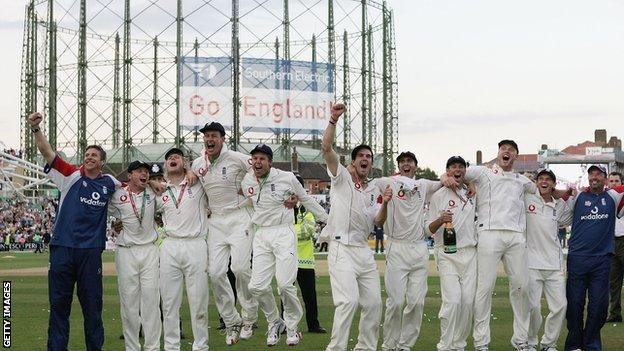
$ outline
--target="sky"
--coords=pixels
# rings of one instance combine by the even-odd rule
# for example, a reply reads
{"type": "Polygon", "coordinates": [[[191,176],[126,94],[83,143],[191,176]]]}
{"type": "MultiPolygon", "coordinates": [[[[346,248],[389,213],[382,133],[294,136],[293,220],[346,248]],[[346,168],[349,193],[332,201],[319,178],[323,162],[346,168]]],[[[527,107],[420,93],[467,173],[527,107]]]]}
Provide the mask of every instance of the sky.
{"type": "MultiPolygon", "coordinates": [[[[443,0],[389,0],[389,5],[394,9],[399,83],[399,150],[411,150],[416,154],[421,167],[430,167],[438,172],[442,171],[447,158],[458,154],[474,162],[476,150],[482,150],[486,160],[495,157],[497,142],[502,139],[516,139],[522,153],[536,153],[542,143],[556,149],[593,139],[593,129],[606,128],[609,136],[624,136],[624,0],[526,0],[520,1],[486,0],[457,1],[443,0]]],[[[10,146],[19,146],[19,89],[24,1],[3,0],[0,15],[0,100],[0,140],[10,146]]]]}

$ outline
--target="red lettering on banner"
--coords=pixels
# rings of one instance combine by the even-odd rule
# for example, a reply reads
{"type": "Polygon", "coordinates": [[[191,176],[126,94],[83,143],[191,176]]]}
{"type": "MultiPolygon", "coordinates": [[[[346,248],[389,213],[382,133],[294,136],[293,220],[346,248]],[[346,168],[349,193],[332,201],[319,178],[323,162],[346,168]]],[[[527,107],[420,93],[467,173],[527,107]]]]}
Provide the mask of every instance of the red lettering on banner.
{"type": "Polygon", "coordinates": [[[218,102],[216,101],[210,101],[208,104],[208,114],[212,115],[213,116],[219,113],[220,111],[220,107],[218,102]]]}
{"type": "Polygon", "coordinates": [[[244,100],[243,104],[244,114],[248,116],[254,116],[255,118],[256,114],[254,112],[250,112],[249,109],[254,107],[256,105],[248,104],[248,100],[250,99],[254,99],[255,101],[255,97],[246,96],[242,99],[244,100]]]}
{"type": "Polygon", "coordinates": [[[191,112],[195,115],[199,115],[203,114],[204,110],[204,101],[202,97],[198,95],[194,95],[190,98],[189,103],[189,107],[191,112]]]}

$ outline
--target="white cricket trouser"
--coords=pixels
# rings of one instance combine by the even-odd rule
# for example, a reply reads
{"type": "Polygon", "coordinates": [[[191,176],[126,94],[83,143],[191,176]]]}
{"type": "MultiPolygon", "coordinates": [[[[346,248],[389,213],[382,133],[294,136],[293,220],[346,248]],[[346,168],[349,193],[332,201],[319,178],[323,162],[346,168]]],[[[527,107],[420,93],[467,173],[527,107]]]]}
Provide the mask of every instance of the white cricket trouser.
{"type": "Polygon", "coordinates": [[[475,322],[473,334],[475,348],[490,344],[490,322],[492,295],[496,283],[498,263],[502,260],[504,265],[505,271],[509,279],[509,297],[514,317],[513,328],[513,335],[511,341],[513,347],[528,342],[529,309],[528,272],[525,233],[505,230],[480,230],[478,234],[477,257],[477,290],[475,298],[475,322]]]}
{"type": "Polygon", "coordinates": [[[541,340],[541,347],[556,347],[557,343],[565,317],[567,306],[565,273],[560,270],[543,270],[529,269],[530,307],[531,305],[530,314],[529,335],[528,340],[530,345],[536,346],[538,339],[538,332],[542,323],[541,308],[541,296],[543,290],[548,306],[549,312],[544,325],[544,333],[541,340]]]}
{"type": "Polygon", "coordinates": [[[385,317],[383,332],[383,350],[410,349],[415,344],[420,331],[424,306],[424,302],[427,291],[427,282],[429,253],[425,241],[408,242],[391,239],[386,250],[385,288],[387,293],[385,317]]]}
{"type": "Polygon", "coordinates": [[[477,251],[475,247],[467,247],[458,249],[456,253],[446,255],[442,247],[436,247],[435,256],[440,277],[442,303],[438,316],[440,320],[441,336],[436,348],[440,351],[462,350],[468,345],[466,341],[470,333],[471,329],[477,278],[477,251]]]}
{"type": "Polygon", "coordinates": [[[358,305],[362,306],[359,324],[358,341],[353,350],[358,351],[375,351],[377,347],[382,309],[380,279],[372,250],[367,247],[351,246],[345,245],[336,241],[330,241],[327,259],[328,263],[333,301],[335,308],[332,330],[331,339],[325,351],[342,351],[347,350],[351,324],[358,305]]]}
{"type": "Polygon", "coordinates": [[[186,291],[188,298],[194,342],[192,347],[193,351],[208,350],[208,285],[207,262],[207,250],[205,238],[184,239],[168,237],[163,241],[160,253],[160,287],[164,320],[164,345],[166,351],[180,351],[180,343],[179,312],[183,296],[183,280],[186,284],[186,291]]]}
{"type": "Polygon", "coordinates": [[[254,235],[253,246],[253,258],[251,279],[249,285],[249,290],[257,300],[260,307],[266,315],[267,322],[272,323],[280,319],[271,287],[271,279],[275,277],[284,308],[284,320],[288,329],[297,329],[303,314],[303,310],[297,295],[297,289],[294,283],[297,276],[298,263],[295,232],[292,224],[264,227],[258,227],[254,235]]]}
{"type": "Polygon", "coordinates": [[[208,222],[209,232],[208,241],[209,274],[214,293],[216,306],[227,327],[242,324],[254,324],[257,320],[257,303],[251,294],[248,287],[251,276],[251,257],[253,237],[250,227],[250,218],[246,211],[242,209],[223,214],[213,213],[208,222]],[[236,278],[236,288],[238,300],[241,306],[242,319],[236,309],[235,302],[235,297],[227,276],[228,264],[231,257],[231,269],[236,278]]]}
{"type": "Polygon", "coordinates": [[[126,247],[117,246],[115,259],[121,308],[121,315],[125,347],[126,351],[140,351],[139,334],[141,325],[143,325],[145,340],[144,351],[160,351],[160,341],[162,324],[160,319],[159,266],[159,257],[158,248],[154,243],[149,244],[126,247]]]}

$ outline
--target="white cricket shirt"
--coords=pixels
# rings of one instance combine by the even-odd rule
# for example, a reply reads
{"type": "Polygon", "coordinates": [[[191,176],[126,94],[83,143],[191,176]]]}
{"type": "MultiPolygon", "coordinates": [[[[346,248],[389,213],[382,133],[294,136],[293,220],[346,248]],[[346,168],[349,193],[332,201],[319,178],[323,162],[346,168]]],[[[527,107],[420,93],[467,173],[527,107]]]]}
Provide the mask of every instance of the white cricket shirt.
{"type": "Polygon", "coordinates": [[[126,247],[136,245],[142,245],[152,243],[156,241],[158,237],[154,217],[156,210],[156,195],[152,189],[148,186],[143,192],[136,194],[129,191],[127,186],[126,186],[115,191],[109,203],[108,211],[110,216],[113,216],[122,221],[123,225],[123,229],[118,236],[116,243],[117,245],[126,247]]]}
{"type": "Polygon", "coordinates": [[[387,177],[377,179],[376,185],[382,194],[388,184],[394,193],[388,204],[387,215],[384,225],[384,233],[393,239],[399,240],[416,241],[425,240],[425,232],[423,227],[424,221],[425,206],[428,201],[430,196],[441,186],[441,182],[424,179],[415,180],[404,176],[398,175],[399,176],[387,177]]]}
{"type": "Polygon", "coordinates": [[[524,232],[526,228],[526,217],[524,207],[524,193],[537,193],[537,186],[526,177],[514,172],[505,172],[497,164],[490,168],[483,166],[471,166],[467,168],[465,179],[475,183],[476,187],[477,223],[477,230],[507,230],[519,232],[524,232]]]}
{"type": "Polygon", "coordinates": [[[186,178],[178,185],[168,183],[166,190],[157,199],[157,211],[162,212],[165,236],[177,238],[191,238],[206,237],[208,229],[207,224],[207,198],[200,182],[195,183],[193,186],[189,186],[186,178]]]}
{"type": "Polygon", "coordinates": [[[563,255],[562,250],[558,236],[558,228],[564,226],[570,225],[572,221],[572,212],[564,200],[558,199],[547,202],[539,195],[533,194],[525,194],[525,204],[526,220],[527,226],[526,231],[528,266],[531,269],[550,270],[560,270],[563,266],[563,255]]]}
{"type": "Polygon", "coordinates": [[[374,219],[380,207],[381,200],[381,193],[375,183],[376,179],[371,180],[366,187],[359,183],[354,183],[349,173],[345,167],[339,164],[337,168],[337,176],[333,176],[329,170],[327,172],[331,179],[330,199],[331,207],[329,215],[328,224],[324,229],[323,235],[329,235],[330,239],[348,245],[364,247],[368,245],[368,235],[373,231],[374,219]]]}
{"type": "Polygon", "coordinates": [[[443,225],[434,233],[430,231],[429,226],[435,220],[445,211],[450,211],[453,215],[452,222],[456,232],[456,244],[457,248],[474,247],[477,243],[475,232],[475,207],[474,200],[467,197],[467,189],[463,188],[459,189],[456,194],[452,189],[444,187],[435,192],[431,197],[428,210],[424,224],[426,233],[430,235],[435,235],[435,246],[439,247],[443,247],[443,225]]]}
{"type": "Polygon", "coordinates": [[[224,145],[221,150],[221,152],[214,162],[210,162],[209,158],[202,152],[203,156],[197,158],[193,161],[192,166],[193,171],[197,174],[202,185],[208,197],[210,208],[213,214],[223,214],[249,205],[245,197],[242,193],[242,181],[244,177],[251,169],[250,156],[236,151],[230,150],[224,145]]]}
{"type": "Polygon", "coordinates": [[[265,178],[257,179],[253,173],[247,173],[243,179],[242,183],[245,195],[253,205],[254,211],[252,218],[252,223],[258,226],[272,226],[290,224],[294,223],[294,214],[293,209],[285,208],[284,203],[291,195],[296,195],[300,203],[304,205],[307,210],[313,213],[318,221],[323,222],[327,221],[327,214],[320,204],[313,198],[306,194],[305,190],[292,172],[283,171],[272,167],[265,178]]]}

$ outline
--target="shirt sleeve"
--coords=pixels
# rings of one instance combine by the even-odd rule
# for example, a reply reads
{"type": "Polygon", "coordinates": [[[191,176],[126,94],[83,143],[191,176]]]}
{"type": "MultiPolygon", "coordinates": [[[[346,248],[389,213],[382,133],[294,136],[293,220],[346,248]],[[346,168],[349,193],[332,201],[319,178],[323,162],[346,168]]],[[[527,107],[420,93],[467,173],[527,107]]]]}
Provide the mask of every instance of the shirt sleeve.
{"type": "Polygon", "coordinates": [[[427,212],[426,212],[424,224],[425,233],[430,236],[434,234],[434,233],[430,231],[429,226],[433,221],[437,219],[437,214],[439,213],[438,200],[439,196],[438,196],[434,193],[429,204],[429,208],[427,212]]]}
{"type": "Polygon", "coordinates": [[[111,175],[107,175],[111,180],[114,183],[115,189],[119,189],[121,188],[123,184],[117,179],[113,176],[111,175]]]}
{"type": "Polygon", "coordinates": [[[539,195],[539,191],[536,184],[534,182],[527,178],[523,176],[521,177],[523,177],[527,180],[523,183],[524,193],[533,194],[539,195]]]}
{"type": "Polygon", "coordinates": [[[428,198],[432,196],[436,191],[442,187],[442,183],[439,181],[435,181],[427,179],[420,179],[421,183],[425,188],[425,197],[428,198]]]}
{"type": "Polygon", "coordinates": [[[560,199],[555,201],[560,205],[558,206],[557,207],[557,218],[558,226],[562,227],[570,225],[572,222],[573,213],[567,202],[560,199]]]}
{"type": "Polygon", "coordinates": [[[290,173],[291,181],[293,189],[299,200],[305,207],[309,211],[315,216],[318,221],[323,222],[327,222],[328,216],[323,207],[313,198],[306,193],[304,189],[294,175],[295,174],[290,173]]]}
{"type": "Polygon", "coordinates": [[[609,195],[613,198],[616,204],[616,213],[620,212],[618,216],[621,216],[624,212],[624,185],[620,185],[615,187],[608,190],[609,195]]]}
{"type": "Polygon", "coordinates": [[[71,176],[75,172],[79,170],[78,168],[72,165],[67,162],[57,154],[51,164],[46,164],[44,167],[44,171],[52,181],[52,182],[58,186],[61,191],[65,188],[67,178],[71,176]]]}
{"type": "Polygon", "coordinates": [[[466,170],[465,179],[471,182],[478,182],[481,175],[488,169],[484,166],[469,166],[466,170]]]}
{"type": "Polygon", "coordinates": [[[338,164],[337,169],[337,173],[335,176],[330,172],[329,168],[327,168],[327,172],[333,184],[340,184],[346,182],[350,175],[347,169],[343,165],[339,164],[338,164]]]}

